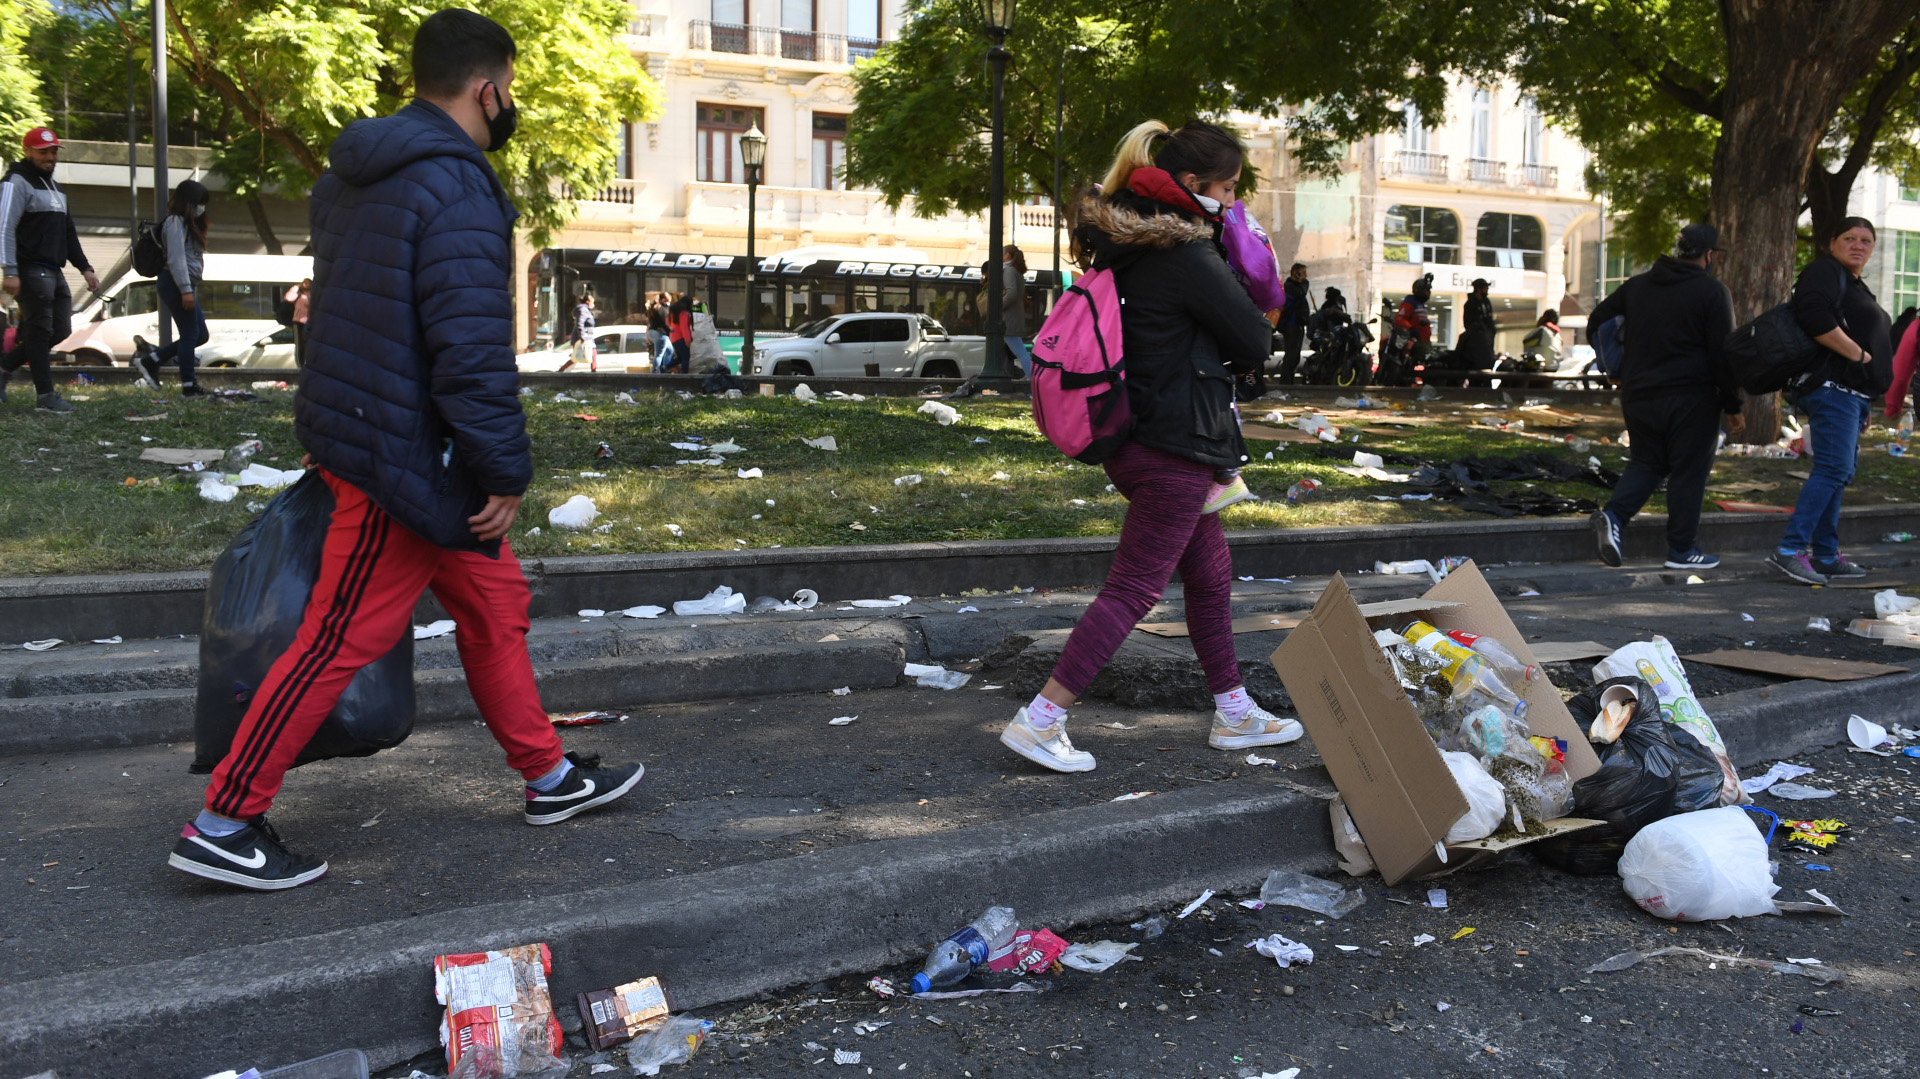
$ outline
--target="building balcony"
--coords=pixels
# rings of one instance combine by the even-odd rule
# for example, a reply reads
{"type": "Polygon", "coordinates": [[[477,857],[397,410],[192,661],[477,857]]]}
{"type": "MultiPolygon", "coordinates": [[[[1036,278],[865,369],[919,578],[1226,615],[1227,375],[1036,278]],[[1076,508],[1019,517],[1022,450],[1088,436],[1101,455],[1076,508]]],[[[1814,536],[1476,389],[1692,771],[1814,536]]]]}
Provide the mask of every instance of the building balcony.
{"type": "Polygon", "coordinates": [[[647,186],[645,181],[625,179],[615,179],[597,190],[583,192],[577,191],[569,185],[562,185],[563,196],[583,203],[631,207],[636,204],[638,194],[647,186]]]}
{"type": "Polygon", "coordinates": [[[1403,150],[1387,160],[1385,171],[1387,175],[1427,181],[1445,181],[1448,177],[1449,159],[1447,155],[1416,151],[1403,150]]]}
{"type": "Polygon", "coordinates": [[[718,54],[774,58],[800,62],[845,66],[873,56],[883,42],[809,31],[798,31],[758,25],[717,23],[706,20],[691,20],[689,46],[692,51],[718,54]]]}
{"type": "Polygon", "coordinates": [[[1473,183],[1502,185],[1506,183],[1507,166],[1503,161],[1481,158],[1467,158],[1465,162],[1465,180],[1473,183]]]}
{"type": "Polygon", "coordinates": [[[1519,181],[1528,187],[1545,188],[1558,188],[1558,169],[1554,166],[1535,164],[1523,164],[1520,168],[1519,181]]]}

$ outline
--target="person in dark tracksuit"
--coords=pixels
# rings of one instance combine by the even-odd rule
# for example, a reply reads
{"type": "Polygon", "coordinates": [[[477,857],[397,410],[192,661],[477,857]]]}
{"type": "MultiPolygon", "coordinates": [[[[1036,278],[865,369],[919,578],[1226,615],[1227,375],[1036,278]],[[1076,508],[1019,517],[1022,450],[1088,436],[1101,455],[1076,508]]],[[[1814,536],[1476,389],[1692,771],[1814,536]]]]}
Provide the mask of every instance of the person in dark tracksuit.
{"type": "Polygon", "coordinates": [[[1681,230],[1674,255],[1661,257],[1652,268],[1629,279],[1599,303],[1588,316],[1588,325],[1596,327],[1624,315],[1625,356],[1620,379],[1623,412],[1630,440],[1628,467],[1607,505],[1591,517],[1599,558],[1610,566],[1622,565],[1621,531],[1665,478],[1667,482],[1668,538],[1667,568],[1711,569],[1719,559],[1698,549],[1697,534],[1704,495],[1721,429],[1737,435],[1744,429],[1738,385],[1721,349],[1734,327],[1731,298],[1726,287],[1710,275],[1719,236],[1712,224],[1694,223],[1681,230]]]}
{"type": "Polygon", "coordinates": [[[20,323],[16,346],[0,360],[0,402],[5,401],[7,380],[22,366],[30,367],[37,392],[37,411],[68,414],[75,409],[55,391],[50,368],[52,348],[71,334],[72,298],[62,270],[69,262],[81,271],[89,290],[98,292],[99,280],[80,245],[64,192],[53,178],[61,144],[52,130],[38,126],[24,135],[25,158],[13,164],[0,184],[0,287],[16,298],[20,308],[20,323]]]}
{"type": "Polygon", "coordinates": [[[1283,282],[1285,301],[1278,326],[1284,346],[1283,359],[1277,382],[1282,386],[1292,385],[1301,359],[1301,352],[1310,316],[1310,284],[1305,263],[1296,262],[1291,266],[1288,276],[1283,282]]]}
{"type": "Polygon", "coordinates": [[[325,874],[327,862],[290,852],[264,818],[287,771],[360,669],[388,652],[411,629],[413,610],[428,587],[453,619],[462,667],[481,719],[525,782],[524,819],[531,825],[553,824],[621,798],[641,780],[639,763],[609,768],[565,750],[541,703],[527,647],[529,587],[506,538],[534,474],[513,349],[514,210],[485,154],[506,145],[518,118],[510,97],[515,43],[503,27],[473,12],[447,8],[424,19],[413,40],[413,85],[419,97],[393,115],[354,122],[331,145],[329,170],[314,184],[310,207],[314,267],[308,355],[295,405],[296,433],[336,500],[319,571],[294,641],[256,689],[227,756],[213,769],[201,813],[182,830],[168,864],[188,874],[258,891],[292,888],[325,874]]]}

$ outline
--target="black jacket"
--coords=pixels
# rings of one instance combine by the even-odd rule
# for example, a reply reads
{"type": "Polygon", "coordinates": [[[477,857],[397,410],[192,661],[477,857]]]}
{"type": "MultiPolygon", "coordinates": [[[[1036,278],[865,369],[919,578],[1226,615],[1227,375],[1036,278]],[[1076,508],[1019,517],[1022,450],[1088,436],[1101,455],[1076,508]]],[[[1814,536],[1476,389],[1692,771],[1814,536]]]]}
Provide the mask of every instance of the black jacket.
{"type": "Polygon", "coordinates": [[[392,116],[356,121],[330,147],[330,170],[315,183],[309,203],[314,269],[305,370],[295,402],[296,434],[317,463],[361,490],[399,523],[440,547],[497,552],[498,542],[481,544],[467,523],[491,495],[521,495],[532,480],[532,461],[518,389],[511,289],[513,208],[486,157],[464,130],[435,105],[417,100],[392,116]]]}
{"type": "Polygon", "coordinates": [[[1296,280],[1290,274],[1282,280],[1285,302],[1282,313],[1281,328],[1305,327],[1311,315],[1310,282],[1304,279],[1296,280]]]}
{"type": "Polygon", "coordinates": [[[1822,255],[1808,264],[1797,278],[1791,300],[1799,327],[1813,338],[1838,327],[1871,356],[1871,362],[1864,366],[1823,348],[1820,362],[1795,385],[1814,386],[1830,381],[1876,398],[1891,386],[1893,347],[1890,319],[1867,286],[1830,255],[1822,255]]]}
{"type": "Polygon", "coordinates": [[[1098,265],[1112,265],[1123,306],[1123,353],[1136,442],[1217,468],[1237,468],[1249,460],[1233,410],[1234,375],[1258,370],[1271,356],[1271,328],[1234,275],[1212,229],[1200,216],[1127,192],[1088,201],[1081,211],[1098,265]]]}
{"type": "Polygon", "coordinates": [[[1734,328],[1731,298],[1726,287],[1711,276],[1705,267],[1663,255],[1650,269],[1629,279],[1604,299],[1588,315],[1588,327],[1595,329],[1624,314],[1624,359],[1620,377],[1623,401],[1687,394],[1713,395],[1724,414],[1741,411],[1737,380],[1722,354],[1725,341],[1734,328]]]}
{"type": "Polygon", "coordinates": [[[13,163],[0,183],[0,266],[6,276],[17,276],[20,265],[31,264],[60,269],[70,262],[78,269],[91,272],[92,266],[81,249],[65,192],[50,175],[23,159],[13,163]]]}

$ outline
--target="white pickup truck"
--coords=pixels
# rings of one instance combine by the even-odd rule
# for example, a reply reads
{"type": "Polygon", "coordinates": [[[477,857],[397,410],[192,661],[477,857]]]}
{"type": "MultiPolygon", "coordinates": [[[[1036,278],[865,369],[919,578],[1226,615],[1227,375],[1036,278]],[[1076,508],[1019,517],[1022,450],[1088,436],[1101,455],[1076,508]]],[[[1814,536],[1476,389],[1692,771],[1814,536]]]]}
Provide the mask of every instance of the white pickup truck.
{"type": "Polygon", "coordinates": [[[770,339],[757,343],[753,374],[850,377],[970,378],[982,373],[985,345],[984,337],[950,335],[940,323],[925,314],[876,312],[830,316],[798,327],[793,336],[770,339]]]}

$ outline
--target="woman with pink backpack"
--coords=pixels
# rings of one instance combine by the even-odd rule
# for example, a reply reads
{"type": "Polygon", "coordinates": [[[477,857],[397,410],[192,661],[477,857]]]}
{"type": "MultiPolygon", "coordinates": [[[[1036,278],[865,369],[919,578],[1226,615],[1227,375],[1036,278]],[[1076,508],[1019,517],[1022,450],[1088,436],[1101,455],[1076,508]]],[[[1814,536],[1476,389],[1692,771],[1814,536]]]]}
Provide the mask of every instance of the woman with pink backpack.
{"type": "Polygon", "coordinates": [[[1098,597],[1077,623],[1047,684],[1008,724],[1000,740],[1019,755],[1057,772],[1093,770],[1095,757],[1074,747],[1065,730],[1067,712],[1144,614],[1160,599],[1175,568],[1182,577],[1190,638],[1216,703],[1208,744],[1226,750],[1286,743],[1302,737],[1302,727],[1259,708],[1245,690],[1234,651],[1230,600],[1232,563],[1217,512],[1207,509],[1217,470],[1237,470],[1248,458],[1233,407],[1235,374],[1256,369],[1270,358],[1271,326],[1229,264],[1221,239],[1221,210],[1232,205],[1245,151],[1232,134],[1213,124],[1195,121],[1175,131],[1152,120],[1127,133],[1099,194],[1082,203],[1074,243],[1077,260],[1091,270],[1110,270],[1120,301],[1124,383],[1132,424],[1100,461],[1116,488],[1130,503],[1109,575],[1098,597]]]}

